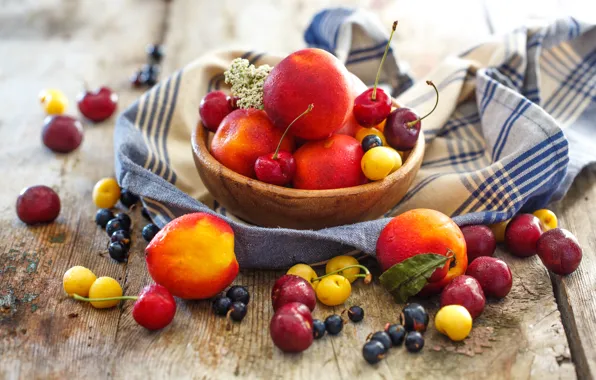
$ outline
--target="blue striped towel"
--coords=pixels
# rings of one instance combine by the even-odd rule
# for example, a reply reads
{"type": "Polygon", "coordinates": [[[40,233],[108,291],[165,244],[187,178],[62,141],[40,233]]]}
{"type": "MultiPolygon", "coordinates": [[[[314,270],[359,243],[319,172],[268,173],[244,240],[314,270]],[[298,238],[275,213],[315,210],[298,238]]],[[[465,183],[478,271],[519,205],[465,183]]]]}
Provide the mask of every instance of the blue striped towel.
{"type": "MultiPolygon", "coordinates": [[[[582,167],[596,160],[596,28],[568,17],[546,27],[534,29],[521,28],[448,58],[426,77],[436,83],[441,93],[441,102],[437,111],[423,122],[427,146],[423,165],[405,198],[388,213],[387,217],[415,208],[433,208],[453,216],[458,224],[488,224],[508,219],[521,210],[534,210],[562,197],[582,167]]],[[[205,55],[150,90],[118,118],[115,134],[116,170],[120,185],[140,195],[156,223],[162,226],[176,216],[195,211],[218,213],[232,225],[236,236],[236,255],[243,268],[285,268],[297,262],[317,263],[356,249],[374,256],[377,237],[389,218],[314,231],[302,231],[251,226],[237,220],[210,198],[196,171],[190,149],[190,136],[198,121],[197,107],[202,96],[211,90],[225,87],[222,74],[233,58],[242,56],[257,64],[275,64],[281,57],[251,52],[225,51],[205,55]]],[[[388,29],[366,10],[328,9],[317,14],[304,34],[307,44],[331,51],[368,85],[372,84],[388,35],[388,29]]],[[[397,49],[392,49],[381,79],[400,104],[415,108],[422,114],[432,107],[435,93],[422,81],[415,83],[400,67],[397,49]]]]}

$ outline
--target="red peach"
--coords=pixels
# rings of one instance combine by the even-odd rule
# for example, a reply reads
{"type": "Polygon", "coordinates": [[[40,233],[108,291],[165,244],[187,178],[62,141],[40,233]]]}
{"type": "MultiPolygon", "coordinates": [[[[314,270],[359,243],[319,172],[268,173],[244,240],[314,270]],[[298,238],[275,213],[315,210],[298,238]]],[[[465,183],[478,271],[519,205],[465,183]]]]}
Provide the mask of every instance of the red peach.
{"type": "Polygon", "coordinates": [[[428,209],[414,209],[399,215],[391,220],[382,231],[377,242],[376,250],[377,254],[377,259],[384,272],[393,266],[413,256],[426,253],[433,253],[446,256],[453,253],[453,258],[447,261],[443,268],[437,269],[428,280],[429,282],[422,291],[426,295],[437,293],[454,278],[465,273],[468,263],[464,236],[459,228],[452,219],[439,211],[428,209]]]}
{"type": "Polygon", "coordinates": [[[145,252],[148,271],[155,282],[165,287],[175,296],[187,299],[204,299],[212,297],[219,293],[232,283],[238,273],[239,268],[234,251],[234,234],[229,224],[222,219],[206,213],[190,213],[182,216],[171,221],[162,229],[157,234],[148,245],[145,252]]]}
{"type": "MultiPolygon", "coordinates": [[[[284,132],[274,127],[264,111],[251,108],[249,109],[239,109],[232,112],[222,120],[213,138],[211,145],[211,153],[221,164],[238,173],[256,179],[254,165],[258,157],[274,152],[284,132]]],[[[292,137],[287,135],[281,145],[281,150],[293,152],[294,148],[294,142],[292,137]]]]}
{"type": "Polygon", "coordinates": [[[367,181],[361,169],[361,163],[363,152],[361,145],[355,138],[344,135],[334,135],[324,140],[309,142],[300,147],[294,154],[297,168],[294,178],[294,188],[301,189],[319,190],[326,189],[335,189],[361,185],[367,181]]]}
{"type": "Polygon", "coordinates": [[[295,136],[310,140],[325,139],[341,128],[348,115],[352,111],[353,101],[351,77],[344,65],[333,55],[323,50],[314,48],[308,48],[292,53],[275,66],[264,82],[264,108],[267,114],[278,128],[285,130],[287,126],[311,104],[314,104],[314,109],[308,116],[297,121],[291,128],[291,133],[295,136]]]}

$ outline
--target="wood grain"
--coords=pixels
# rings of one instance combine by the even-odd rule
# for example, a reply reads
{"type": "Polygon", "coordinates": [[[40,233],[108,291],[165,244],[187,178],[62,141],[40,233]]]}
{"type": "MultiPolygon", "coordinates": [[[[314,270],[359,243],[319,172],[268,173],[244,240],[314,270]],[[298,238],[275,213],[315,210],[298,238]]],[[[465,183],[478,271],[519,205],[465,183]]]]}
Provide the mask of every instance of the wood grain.
{"type": "Polygon", "coordinates": [[[593,273],[596,266],[596,241],[593,236],[596,229],[596,219],[594,201],[596,197],[596,167],[592,166],[582,171],[571,188],[567,196],[555,206],[555,211],[559,218],[559,225],[571,231],[578,239],[583,250],[583,259],[577,271],[568,276],[562,277],[551,273],[551,277],[566,329],[572,353],[579,377],[588,379],[596,377],[596,318],[594,317],[596,309],[596,299],[593,294],[596,289],[596,278],[593,273]]]}
{"type": "MultiPolygon", "coordinates": [[[[363,361],[360,350],[367,335],[396,320],[400,308],[376,282],[369,286],[356,283],[348,305],[363,305],[367,316],[361,324],[347,324],[340,336],[323,338],[301,355],[284,355],[273,346],[267,329],[272,313],[269,300],[270,288],[281,272],[257,271],[242,272],[235,283],[248,286],[252,297],[247,317],[241,324],[232,324],[211,314],[209,302],[179,302],[175,321],[161,332],[147,332],[133,321],[130,302],[112,310],[97,310],[62,296],[61,276],[72,265],[85,265],[100,275],[109,275],[119,280],[127,294],[135,294],[151,281],[146,270],[139,227],[143,222],[138,211],[133,212],[135,231],[130,259],[125,265],[112,262],[105,254],[106,235],[92,221],[95,209],[91,201],[91,188],[99,178],[113,174],[112,138],[113,120],[100,125],[85,125],[85,142],[76,153],[58,157],[43,149],[38,140],[43,116],[35,96],[42,87],[60,87],[73,101],[83,77],[93,85],[110,84],[120,95],[122,110],[139,94],[129,90],[126,77],[145,60],[143,48],[147,42],[164,39],[167,51],[164,72],[171,72],[208,50],[232,44],[272,51],[289,51],[303,46],[302,33],[315,11],[327,5],[367,5],[389,24],[396,16],[409,21],[398,35],[399,48],[418,76],[425,74],[444,54],[481,40],[489,31],[481,20],[477,1],[459,0],[439,8],[429,16],[427,2],[299,0],[290,2],[246,0],[210,1],[177,0],[173,2],[130,0],[104,2],[43,0],[4,1],[0,14],[0,50],[4,59],[0,65],[0,85],[6,95],[0,103],[0,169],[3,179],[0,195],[0,378],[12,379],[95,378],[158,379],[167,378],[324,378],[335,379],[372,378],[406,378],[571,379],[576,376],[548,273],[535,257],[523,260],[498,252],[512,267],[515,279],[512,293],[504,301],[491,301],[476,324],[471,338],[462,343],[451,343],[431,326],[426,335],[426,347],[420,354],[410,355],[403,349],[393,349],[382,363],[371,367],[363,361]],[[14,200],[22,187],[39,183],[55,187],[63,200],[63,210],[55,224],[27,228],[14,216],[14,200]],[[430,27],[446,17],[451,25],[444,28],[430,27]],[[465,37],[456,25],[466,25],[465,37]],[[434,47],[431,41],[443,41],[434,47]]],[[[562,221],[583,243],[585,257],[579,272],[561,281],[553,278],[580,376],[588,378],[594,374],[594,318],[593,281],[588,272],[595,266],[592,205],[596,180],[593,169],[582,174],[559,210],[562,221]]],[[[314,316],[321,319],[343,309],[318,305],[314,316]]],[[[438,305],[437,298],[421,301],[434,314],[438,305]]],[[[73,102],[70,113],[76,114],[73,102]]]]}

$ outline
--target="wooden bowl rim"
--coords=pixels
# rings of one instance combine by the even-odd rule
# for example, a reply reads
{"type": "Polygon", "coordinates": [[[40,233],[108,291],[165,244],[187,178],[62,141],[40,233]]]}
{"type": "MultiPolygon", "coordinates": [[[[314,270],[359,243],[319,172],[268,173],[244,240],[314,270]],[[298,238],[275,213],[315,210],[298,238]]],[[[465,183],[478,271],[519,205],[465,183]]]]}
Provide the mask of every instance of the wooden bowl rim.
{"type": "Polygon", "coordinates": [[[379,181],[374,181],[361,185],[336,189],[312,190],[288,188],[266,183],[240,174],[226,167],[214,158],[207,147],[207,139],[208,135],[200,120],[192,134],[192,146],[193,152],[203,166],[219,169],[222,176],[232,181],[249,184],[253,188],[258,191],[263,192],[273,193],[281,197],[292,198],[329,198],[341,196],[346,196],[362,194],[381,189],[399,180],[416,167],[418,161],[423,159],[425,142],[423,132],[421,130],[416,144],[409,154],[404,164],[399,169],[392,173],[384,179],[379,181]]]}

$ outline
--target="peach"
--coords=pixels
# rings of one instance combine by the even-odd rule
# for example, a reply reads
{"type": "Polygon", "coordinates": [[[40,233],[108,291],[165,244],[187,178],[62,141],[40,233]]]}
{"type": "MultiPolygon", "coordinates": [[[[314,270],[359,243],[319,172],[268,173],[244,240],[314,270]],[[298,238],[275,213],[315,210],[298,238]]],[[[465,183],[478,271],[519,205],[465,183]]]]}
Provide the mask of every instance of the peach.
{"type": "MultiPolygon", "coordinates": [[[[265,155],[274,152],[284,132],[274,127],[264,111],[251,108],[249,109],[239,109],[232,112],[223,119],[211,143],[211,153],[221,164],[238,173],[253,178],[257,178],[254,169],[255,162],[259,156],[265,155]]],[[[294,141],[291,136],[287,135],[281,145],[281,150],[293,152],[294,148],[294,141]]]]}
{"type": "Polygon", "coordinates": [[[383,271],[415,255],[427,253],[433,253],[446,256],[453,253],[453,258],[447,261],[444,267],[436,270],[429,279],[427,284],[423,290],[424,294],[431,294],[436,293],[444,287],[454,278],[465,273],[468,263],[465,239],[459,227],[446,215],[436,210],[424,209],[415,209],[406,212],[392,219],[382,231],[377,242],[377,259],[383,271]]]}
{"type": "Polygon", "coordinates": [[[239,268],[234,251],[234,234],[229,224],[220,218],[206,213],[190,213],[182,216],[171,221],[155,236],[146,248],[146,260],[149,273],[155,282],[165,287],[175,296],[187,299],[205,299],[215,296],[231,284],[238,274],[239,268]]]}
{"type": "Polygon", "coordinates": [[[299,148],[294,155],[296,163],[296,172],[294,178],[294,187],[298,189],[306,189],[315,190],[343,188],[364,184],[366,180],[360,166],[363,153],[361,145],[355,138],[345,135],[334,135],[324,140],[308,142],[299,148]]]}
{"type": "Polygon", "coordinates": [[[309,140],[316,140],[325,139],[341,128],[348,115],[352,110],[353,103],[352,84],[353,80],[344,65],[333,55],[323,50],[314,48],[308,48],[292,53],[275,66],[264,82],[264,109],[275,125],[283,130],[312,103],[315,109],[307,116],[297,121],[291,128],[291,134],[309,140]]]}

